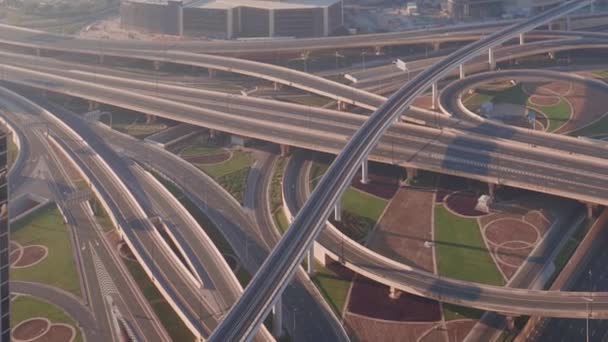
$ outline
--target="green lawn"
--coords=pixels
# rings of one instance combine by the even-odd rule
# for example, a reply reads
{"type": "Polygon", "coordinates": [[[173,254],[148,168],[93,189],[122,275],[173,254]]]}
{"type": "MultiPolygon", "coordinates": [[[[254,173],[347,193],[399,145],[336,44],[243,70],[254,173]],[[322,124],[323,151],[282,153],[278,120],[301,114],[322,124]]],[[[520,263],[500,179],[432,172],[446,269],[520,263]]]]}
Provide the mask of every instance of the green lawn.
{"type": "Polygon", "coordinates": [[[316,162],[313,162],[311,167],[310,174],[310,181],[309,179],[311,190],[315,190],[316,186],[329,167],[329,165],[316,162]]]}
{"type": "Polygon", "coordinates": [[[194,341],[194,336],[157,289],[138,262],[123,259],[133,278],[148,301],[173,341],[194,341]]]}
{"type": "Polygon", "coordinates": [[[208,165],[198,164],[197,166],[213,178],[234,197],[241,203],[243,203],[243,197],[246,186],[247,179],[250,168],[254,161],[252,156],[248,153],[240,151],[233,151],[230,159],[224,162],[216,164],[206,164],[208,165]]]}
{"type": "Polygon", "coordinates": [[[473,308],[463,307],[447,303],[442,303],[445,320],[448,321],[458,319],[479,319],[483,315],[484,311],[478,310],[473,308]]]}
{"type": "Polygon", "coordinates": [[[75,329],[76,336],[73,341],[78,342],[83,341],[83,337],[81,332],[77,325],[76,321],[65,313],[62,309],[54,305],[30,296],[20,295],[11,302],[11,327],[14,327],[20,323],[31,318],[38,317],[48,318],[51,323],[62,323],[70,325],[75,329]]]}
{"type": "Polygon", "coordinates": [[[601,70],[599,71],[594,71],[593,74],[598,77],[604,79],[608,79],[608,70],[601,70]]]}
{"type": "Polygon", "coordinates": [[[32,245],[45,245],[48,249],[48,254],[46,258],[34,266],[20,269],[11,269],[11,277],[15,280],[37,282],[57,287],[67,291],[79,297],[81,296],[80,281],[73,255],[73,251],[68,230],[59,211],[53,204],[30,215],[11,226],[11,239],[16,241],[23,246],[32,245]]]}
{"type": "Polygon", "coordinates": [[[287,218],[283,212],[282,208],[278,208],[273,215],[274,217],[275,222],[281,233],[285,233],[289,227],[289,222],[287,218]]]}
{"type": "Polygon", "coordinates": [[[504,279],[498,270],[485,245],[476,220],[457,216],[453,214],[442,206],[435,206],[435,231],[438,271],[440,275],[463,280],[494,285],[504,285],[504,279]]]}
{"type": "Polygon", "coordinates": [[[604,134],[608,134],[608,115],[605,115],[597,121],[585,127],[579,129],[569,134],[572,136],[592,136],[604,134]]]}
{"type": "Polygon", "coordinates": [[[561,98],[559,103],[553,106],[530,106],[531,109],[542,112],[548,117],[549,121],[549,126],[547,130],[549,132],[553,132],[564,124],[570,119],[571,115],[571,109],[569,104],[565,99],[561,98]]]}
{"type": "Polygon", "coordinates": [[[339,317],[342,317],[343,310],[345,305],[349,289],[350,289],[352,279],[344,279],[330,269],[324,267],[317,263],[315,267],[316,272],[312,280],[315,283],[326,300],[339,317]]]}
{"type": "Polygon", "coordinates": [[[216,164],[202,165],[198,165],[201,169],[215,179],[217,179],[221,177],[242,169],[251,167],[254,161],[252,156],[248,153],[240,151],[233,151],[230,159],[224,162],[216,164]]]}
{"type": "Polygon", "coordinates": [[[223,152],[222,148],[209,146],[194,145],[186,148],[180,152],[180,156],[181,156],[185,158],[191,157],[202,156],[214,155],[223,152]]]}
{"type": "Polygon", "coordinates": [[[377,221],[382,214],[388,202],[383,199],[355,189],[351,187],[352,188],[347,189],[342,197],[342,208],[345,210],[370,219],[370,220],[377,221]]]}
{"type": "Polygon", "coordinates": [[[281,157],[277,160],[271,182],[270,188],[269,201],[270,210],[274,212],[276,210],[282,205],[282,181],[285,169],[287,163],[287,159],[281,157]]]}
{"type": "Polygon", "coordinates": [[[109,215],[101,204],[96,195],[93,193],[90,201],[92,204],[93,209],[96,221],[101,226],[103,231],[107,233],[111,231],[115,228],[113,223],[109,215]]]}
{"type": "Polygon", "coordinates": [[[465,99],[463,100],[463,104],[470,110],[474,112],[476,112],[480,110],[482,104],[483,104],[492,100],[492,96],[485,94],[476,93],[474,94],[469,96],[465,99]]]}
{"type": "MultiPolygon", "coordinates": [[[[154,122],[149,124],[146,123],[146,115],[142,114],[137,115],[125,113],[112,113],[112,126],[111,128],[139,139],[141,139],[165,129],[168,126],[158,119],[154,122]]],[[[109,116],[105,115],[100,118],[101,122],[109,125],[110,121],[109,116]]]]}

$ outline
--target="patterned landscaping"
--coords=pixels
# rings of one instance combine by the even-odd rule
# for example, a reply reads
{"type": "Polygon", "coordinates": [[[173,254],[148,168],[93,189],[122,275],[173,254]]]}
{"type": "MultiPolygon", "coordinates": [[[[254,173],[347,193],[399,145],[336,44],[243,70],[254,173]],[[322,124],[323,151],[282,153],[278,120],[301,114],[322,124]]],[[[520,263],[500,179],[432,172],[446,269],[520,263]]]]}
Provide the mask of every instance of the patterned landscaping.
{"type": "Polygon", "coordinates": [[[485,215],[486,213],[476,210],[475,208],[477,204],[479,196],[471,192],[463,191],[455,192],[448,195],[443,198],[443,203],[445,207],[454,213],[461,216],[468,217],[477,217],[485,215]]]}
{"type": "Polygon", "coordinates": [[[14,243],[11,244],[13,261],[11,271],[12,279],[17,280],[41,283],[60,288],[77,296],[81,294],[80,282],[75,263],[69,232],[58,209],[53,205],[40,210],[28,216],[11,226],[11,237],[14,243]],[[56,276],[62,274],[61,278],[56,276]]]}
{"type": "Polygon", "coordinates": [[[19,342],[25,341],[48,342],[82,342],[83,338],[80,330],[75,328],[77,325],[73,318],[69,317],[63,310],[49,303],[33,297],[22,295],[18,295],[11,301],[11,323],[13,340],[19,342]]]}

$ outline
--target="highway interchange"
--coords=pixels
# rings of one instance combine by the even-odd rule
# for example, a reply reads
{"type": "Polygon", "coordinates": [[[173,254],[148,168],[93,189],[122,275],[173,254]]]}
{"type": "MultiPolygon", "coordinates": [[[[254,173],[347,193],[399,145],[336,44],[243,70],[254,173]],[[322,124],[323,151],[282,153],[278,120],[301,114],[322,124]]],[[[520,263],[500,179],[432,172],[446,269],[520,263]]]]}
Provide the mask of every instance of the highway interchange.
{"type": "MultiPolygon", "coordinates": [[[[361,155],[371,151],[369,159],[467,177],[489,182],[528,188],[598,204],[608,204],[608,189],[604,159],[608,149],[572,139],[555,138],[559,146],[543,140],[544,136],[486,122],[481,124],[413,108],[407,111],[410,104],[393,95],[388,101],[396,101],[389,115],[399,117],[403,114],[429,122],[432,128],[399,123],[392,126],[373,151],[377,137],[364,144],[361,155]],[[529,149],[530,141],[538,141],[537,148],[529,149]],[[557,152],[561,148],[571,153],[566,156],[557,152]],[[476,132],[466,136],[462,132],[476,132]],[[503,140],[491,139],[497,135],[503,140]]],[[[167,206],[165,197],[145,173],[109,149],[104,141],[84,122],[57,107],[51,111],[91,147],[85,147],[75,140],[60,143],[94,183],[121,226],[132,226],[122,231],[151,276],[158,281],[192,331],[207,336],[222,318],[212,313],[223,312],[240,297],[241,289],[230,271],[211,268],[224,263],[218,252],[205,256],[194,252],[212,249],[199,236],[202,230],[179,220],[188,215],[166,212],[180,209],[167,206]],[[194,281],[179,268],[154,235],[149,217],[170,217],[179,221],[166,225],[193,228],[174,231],[196,271],[194,277],[214,284],[223,291],[209,291],[212,301],[202,299],[194,281]],[[192,304],[199,302],[210,314],[201,320],[192,304]],[[88,156],[87,149],[92,149],[99,157],[88,156]],[[166,251],[150,255],[153,250],[166,251]]],[[[2,80],[96,101],[214,129],[282,144],[337,154],[349,146],[348,141],[353,135],[358,142],[361,132],[378,114],[372,115],[368,121],[361,115],[160,84],[149,79],[136,81],[121,77],[120,73],[111,77],[98,75],[85,64],[66,72],[63,63],[44,58],[28,57],[16,60],[8,53],[2,53],[2,80]]],[[[355,270],[381,278],[402,289],[430,297],[496,311],[522,314],[547,313],[556,317],[583,317],[586,313],[584,297],[588,293],[555,295],[550,292],[520,291],[467,284],[447,279],[438,280],[433,276],[399,265],[386,266],[388,262],[354,244],[344,258],[355,270]],[[373,260],[379,263],[369,269],[383,269],[389,276],[357,267],[373,260]],[[509,297],[507,306],[498,304],[505,299],[492,299],[493,292],[499,298],[509,297]]],[[[279,68],[264,66],[265,74],[247,70],[258,69],[260,63],[165,49],[160,60],[237,72],[292,86],[370,110],[387,110],[383,97],[300,73],[295,77],[279,68]]],[[[316,227],[316,232],[305,238],[292,238],[288,233],[270,255],[270,260],[285,255],[279,250],[293,250],[292,257],[280,261],[289,272],[274,269],[281,285],[254,285],[263,280],[271,282],[275,277],[256,275],[252,286],[261,286],[269,293],[256,315],[244,320],[243,330],[233,329],[234,334],[252,334],[289,280],[307,249],[323,224],[341,190],[335,190],[326,200],[315,202],[321,215],[298,215],[293,224],[297,226],[304,219],[315,220],[303,226],[316,227]],[[291,247],[286,241],[297,243],[291,247]]],[[[136,59],[159,60],[159,53],[153,47],[140,47],[143,51],[121,51],[127,47],[104,47],[102,55],[118,55],[136,59]]],[[[80,43],[61,45],[52,39],[33,39],[15,35],[37,48],[71,51],[79,51],[80,43]]],[[[479,43],[477,52],[507,39],[520,32],[514,29],[509,35],[492,35],[479,43]]],[[[268,240],[258,242],[265,251],[251,267],[254,271],[278,240],[278,234],[268,240]]],[[[362,161],[351,158],[336,187],[346,182],[362,161]]],[[[602,49],[603,41],[593,40],[572,40],[569,50],[584,45],[602,49]]],[[[604,310],[603,294],[595,293],[594,317],[602,317],[608,310],[604,310]]],[[[305,275],[298,271],[300,295],[314,296],[314,291],[307,288],[305,275]]],[[[262,207],[254,216],[259,230],[269,226],[262,207]]],[[[118,148],[135,159],[142,158],[127,142],[118,148]]],[[[548,19],[542,17],[517,29],[525,31],[545,23],[548,19]]],[[[209,198],[201,198],[196,190],[187,194],[202,204],[198,207],[208,206],[209,198]]],[[[386,116],[377,129],[386,130],[395,120],[386,116]]],[[[47,122],[58,132],[66,131],[54,118],[47,122]]],[[[444,75],[423,71],[420,77],[431,76],[433,82],[444,75]]],[[[411,88],[411,98],[421,93],[428,87],[411,88]]],[[[175,177],[174,181],[184,190],[191,186],[175,177]]],[[[159,161],[150,157],[142,162],[155,167],[159,161]]],[[[330,229],[324,231],[328,239],[340,237],[330,229]]],[[[317,241],[325,246],[336,246],[336,241],[323,242],[322,235],[317,241]]],[[[452,65],[457,65],[469,57],[463,53],[452,65]]],[[[550,42],[537,45],[539,49],[555,47],[550,42]]],[[[328,326],[327,331],[334,330],[338,337],[341,333],[338,328],[328,326]]],[[[271,261],[266,262],[258,272],[264,273],[271,261]]],[[[236,235],[230,244],[242,245],[236,235]]],[[[20,45],[3,37],[3,43],[20,45]]],[[[325,314],[328,308],[311,308],[325,314]]],[[[465,39],[476,39],[479,35],[473,34],[465,39]]],[[[262,189],[269,179],[261,179],[262,189]]],[[[569,7],[584,6],[581,2],[569,7]]],[[[261,198],[251,202],[266,202],[261,198]]],[[[572,9],[564,6],[564,13],[572,9]]]]}

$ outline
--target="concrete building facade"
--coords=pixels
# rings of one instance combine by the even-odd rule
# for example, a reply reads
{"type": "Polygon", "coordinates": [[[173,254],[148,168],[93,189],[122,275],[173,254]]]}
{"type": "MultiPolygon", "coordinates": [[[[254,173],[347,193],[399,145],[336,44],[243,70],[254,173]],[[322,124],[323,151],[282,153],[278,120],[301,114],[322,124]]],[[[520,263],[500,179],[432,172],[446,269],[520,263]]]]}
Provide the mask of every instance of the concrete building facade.
{"type": "MultiPolygon", "coordinates": [[[[535,14],[546,9],[564,2],[564,0],[447,0],[447,10],[450,14],[450,16],[457,19],[472,18],[497,17],[507,13],[513,13],[530,15],[535,14]]],[[[596,3],[606,3],[606,0],[597,0],[596,3]]]]}
{"type": "Polygon", "coordinates": [[[194,36],[207,36],[226,39],[256,37],[320,37],[330,35],[334,30],[343,25],[343,13],[342,0],[283,0],[279,1],[267,0],[195,0],[184,3],[180,1],[144,0],[123,0],[120,11],[122,27],[154,33],[194,36]]]}

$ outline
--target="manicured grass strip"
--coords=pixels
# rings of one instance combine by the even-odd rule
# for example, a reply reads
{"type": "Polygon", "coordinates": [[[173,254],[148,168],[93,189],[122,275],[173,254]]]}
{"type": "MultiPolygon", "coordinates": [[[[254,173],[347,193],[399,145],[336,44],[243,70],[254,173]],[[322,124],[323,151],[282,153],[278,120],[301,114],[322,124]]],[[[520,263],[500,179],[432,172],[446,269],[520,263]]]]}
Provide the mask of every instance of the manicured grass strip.
{"type": "Polygon", "coordinates": [[[139,263],[131,260],[122,259],[129,270],[135,281],[157,315],[167,332],[174,341],[194,341],[194,336],[186,326],[181,319],[164,298],[149,278],[139,263]]]}
{"type": "Polygon", "coordinates": [[[81,297],[80,280],[76,268],[71,242],[68,230],[59,211],[55,205],[51,205],[34,213],[11,226],[11,239],[16,241],[23,246],[32,245],[42,245],[48,247],[48,254],[46,258],[37,264],[27,268],[11,269],[11,277],[15,280],[37,282],[60,288],[77,296],[81,297]]]}
{"type": "Polygon", "coordinates": [[[180,155],[185,158],[191,157],[204,156],[213,155],[225,152],[220,148],[216,147],[200,146],[192,146],[185,149],[180,152],[180,155]]]}
{"type": "Polygon", "coordinates": [[[592,136],[604,134],[608,134],[608,114],[607,114],[597,121],[587,126],[577,130],[568,135],[575,136],[592,136]]]}
{"type": "Polygon", "coordinates": [[[238,170],[229,174],[224,175],[216,179],[220,185],[230,193],[239,203],[243,204],[244,200],[244,196],[246,185],[246,183],[250,169],[251,168],[247,167],[238,170]]]}
{"type": "Polygon", "coordinates": [[[99,201],[96,195],[91,192],[92,196],[90,202],[92,206],[95,218],[97,222],[102,228],[103,231],[107,233],[111,231],[115,228],[113,223],[109,215],[99,201]]]}
{"type": "Polygon", "coordinates": [[[594,71],[593,74],[600,78],[607,79],[608,79],[608,70],[601,70],[599,71],[594,71]]]}
{"type": "Polygon", "coordinates": [[[283,212],[282,208],[278,208],[274,214],[274,219],[277,226],[282,234],[286,232],[289,227],[289,223],[287,218],[283,212]]]}
{"type": "MultiPolygon", "coordinates": [[[[141,139],[158,132],[166,128],[166,126],[160,119],[153,123],[146,123],[146,118],[144,114],[139,115],[124,113],[112,113],[112,124],[111,128],[139,139],[141,139]]],[[[106,114],[100,118],[100,122],[110,125],[110,119],[106,114]]]]}
{"type": "Polygon", "coordinates": [[[330,269],[324,267],[317,263],[315,267],[316,272],[312,280],[319,289],[321,293],[329,304],[339,317],[342,317],[343,311],[352,279],[345,279],[330,269]]]}
{"type": "Polygon", "coordinates": [[[269,202],[270,210],[274,212],[277,209],[282,205],[282,181],[286,165],[287,159],[282,157],[277,160],[275,167],[270,187],[269,202]]]}
{"type": "Polygon", "coordinates": [[[310,174],[310,178],[309,182],[310,182],[311,191],[315,189],[322,176],[323,176],[329,167],[329,165],[316,162],[313,162],[311,167],[310,174]]]}
{"type": "Polygon", "coordinates": [[[253,157],[248,153],[240,151],[233,151],[232,156],[230,159],[222,163],[216,164],[202,165],[204,164],[198,165],[201,169],[215,179],[217,179],[221,177],[242,169],[251,167],[253,163],[253,157]]]}
{"type": "Polygon", "coordinates": [[[346,210],[374,221],[374,222],[378,220],[382,214],[388,202],[385,200],[375,196],[357,190],[352,188],[347,189],[342,197],[342,208],[346,210]]]}
{"type": "Polygon", "coordinates": [[[533,110],[539,111],[545,114],[549,118],[549,123],[548,132],[552,132],[560,127],[570,119],[571,115],[571,110],[570,106],[567,101],[560,97],[560,102],[553,106],[539,106],[529,107],[533,110]]]}
{"type": "Polygon", "coordinates": [[[494,285],[504,285],[504,279],[498,270],[485,245],[476,220],[457,216],[453,214],[442,206],[435,206],[435,236],[436,240],[438,271],[441,275],[462,280],[494,285]]]}
{"type": "Polygon", "coordinates": [[[82,342],[83,338],[82,334],[75,320],[66,314],[61,308],[49,303],[30,296],[20,295],[11,302],[11,327],[13,328],[23,321],[37,317],[43,317],[49,319],[50,323],[61,323],[71,325],[75,330],[76,335],[73,341],[78,342],[82,342]]]}
{"type": "Polygon", "coordinates": [[[446,321],[449,321],[457,319],[479,319],[483,314],[485,312],[477,309],[459,306],[447,303],[442,303],[444,315],[446,321]]]}

